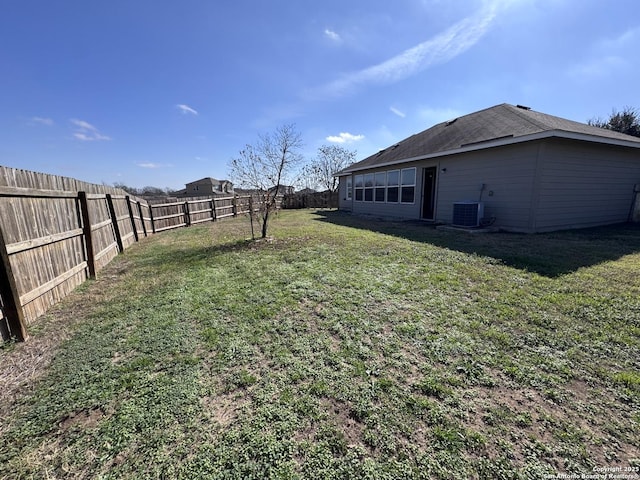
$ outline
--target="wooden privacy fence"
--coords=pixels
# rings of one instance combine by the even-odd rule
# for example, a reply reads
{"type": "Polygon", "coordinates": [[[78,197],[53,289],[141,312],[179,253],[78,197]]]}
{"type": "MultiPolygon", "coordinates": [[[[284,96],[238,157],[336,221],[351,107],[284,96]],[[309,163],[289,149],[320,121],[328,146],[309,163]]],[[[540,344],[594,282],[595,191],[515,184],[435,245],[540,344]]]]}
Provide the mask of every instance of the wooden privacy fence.
{"type": "Polygon", "coordinates": [[[282,204],[282,208],[289,209],[314,208],[338,208],[338,192],[325,191],[323,192],[306,192],[303,191],[285,195],[282,204]]]}
{"type": "Polygon", "coordinates": [[[236,196],[199,199],[187,199],[170,203],[152,204],[114,188],[84,183],[72,179],[0,167],[0,329],[3,339],[13,338],[23,341],[26,337],[26,327],[88,278],[92,278],[121,252],[146,236],[163,231],[248,213],[252,204],[249,196],[236,196]]]}

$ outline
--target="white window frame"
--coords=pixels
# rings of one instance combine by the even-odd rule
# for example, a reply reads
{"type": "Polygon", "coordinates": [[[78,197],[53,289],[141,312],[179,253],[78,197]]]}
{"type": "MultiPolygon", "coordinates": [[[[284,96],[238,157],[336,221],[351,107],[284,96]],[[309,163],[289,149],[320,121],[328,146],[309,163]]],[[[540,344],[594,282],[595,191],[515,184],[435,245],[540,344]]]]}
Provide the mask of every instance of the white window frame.
{"type": "Polygon", "coordinates": [[[374,186],[373,201],[377,203],[386,203],[386,181],[387,173],[388,172],[384,171],[374,173],[374,186]],[[377,200],[377,192],[382,189],[383,195],[383,200],[377,200]],[[380,186],[378,184],[381,176],[382,177],[380,186]]]}
{"type": "Polygon", "coordinates": [[[399,169],[387,171],[387,182],[386,186],[385,199],[387,203],[391,203],[396,204],[400,202],[400,189],[401,173],[399,169]],[[389,201],[389,197],[388,190],[390,188],[397,188],[397,201],[389,201]],[[397,183],[389,184],[389,179],[390,175],[389,174],[397,171],[398,177],[397,183]]]}
{"type": "Polygon", "coordinates": [[[364,193],[363,202],[373,202],[374,198],[374,193],[375,173],[366,173],[364,176],[364,193]],[[368,201],[367,197],[367,193],[370,193],[371,198],[368,201]]]}
{"type": "Polygon", "coordinates": [[[416,167],[405,168],[401,169],[400,176],[399,202],[403,204],[415,204],[416,186],[416,177],[417,173],[416,171],[416,167]],[[413,188],[413,198],[411,202],[407,202],[403,201],[403,188],[413,188]],[[408,171],[413,169],[413,184],[403,184],[403,172],[408,171]]]}
{"type": "Polygon", "coordinates": [[[362,174],[358,174],[354,176],[354,190],[355,194],[354,196],[354,200],[360,202],[364,201],[364,175],[362,174]],[[358,193],[360,193],[360,199],[358,199],[358,193]],[[358,181],[360,181],[360,186],[358,186],[358,181]]]}

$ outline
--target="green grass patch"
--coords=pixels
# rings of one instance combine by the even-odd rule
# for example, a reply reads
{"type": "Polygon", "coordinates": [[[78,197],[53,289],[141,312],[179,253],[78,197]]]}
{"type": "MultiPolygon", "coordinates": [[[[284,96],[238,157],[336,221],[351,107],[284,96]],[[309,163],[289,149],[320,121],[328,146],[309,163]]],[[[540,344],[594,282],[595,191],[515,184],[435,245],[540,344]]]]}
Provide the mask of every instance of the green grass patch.
{"type": "MultiPolygon", "coordinates": [[[[74,318],[72,331],[44,372],[14,399],[2,399],[2,412],[7,412],[0,431],[0,478],[282,478],[286,479],[437,478],[445,479],[492,478],[532,479],[561,472],[592,473],[595,466],[632,464],[640,455],[640,377],[637,370],[640,353],[640,229],[628,226],[541,235],[468,235],[437,230],[426,225],[368,220],[334,212],[284,211],[272,220],[272,239],[252,242],[246,218],[165,232],[133,246],[50,314],[65,328],[64,317],[74,318]]],[[[30,343],[1,348],[0,361],[4,367],[30,343]]],[[[34,337],[47,335],[47,329],[34,329],[34,337]]]]}

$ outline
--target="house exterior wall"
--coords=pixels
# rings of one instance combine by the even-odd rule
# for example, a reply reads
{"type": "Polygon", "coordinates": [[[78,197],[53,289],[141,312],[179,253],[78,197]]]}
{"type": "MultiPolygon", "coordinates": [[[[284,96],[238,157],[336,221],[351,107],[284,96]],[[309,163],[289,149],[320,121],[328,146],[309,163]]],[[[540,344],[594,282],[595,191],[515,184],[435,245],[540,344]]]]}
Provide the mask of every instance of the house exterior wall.
{"type": "Polygon", "coordinates": [[[211,179],[203,179],[201,180],[186,184],[186,194],[201,195],[199,196],[226,193],[233,193],[233,184],[227,180],[219,181],[211,179]]]}
{"type": "Polygon", "coordinates": [[[636,149],[557,139],[547,141],[542,159],[540,174],[536,188],[537,203],[535,207],[535,219],[533,227],[534,231],[548,231],[627,222],[635,196],[634,186],[640,182],[640,152],[636,149]]]}
{"type": "Polygon", "coordinates": [[[506,146],[444,157],[441,159],[438,175],[438,191],[436,209],[436,222],[450,224],[453,218],[453,203],[461,201],[482,201],[484,205],[484,218],[495,218],[493,226],[513,231],[530,232],[530,221],[532,210],[533,187],[537,169],[538,157],[542,147],[541,142],[530,142],[522,144],[506,146]]]}
{"type": "Polygon", "coordinates": [[[483,201],[485,219],[495,218],[493,226],[510,231],[531,233],[627,222],[635,198],[634,187],[640,183],[640,152],[636,149],[554,138],[534,141],[441,157],[434,159],[408,163],[397,166],[365,170],[357,173],[373,173],[400,168],[416,167],[416,187],[414,203],[410,204],[356,201],[354,194],[351,201],[346,199],[346,177],[340,177],[340,208],[360,214],[420,220],[422,207],[422,178],[424,168],[436,166],[435,222],[451,225],[453,218],[453,203],[461,201],[483,201]]]}
{"type": "MultiPolygon", "coordinates": [[[[485,205],[485,218],[495,216],[495,226],[516,231],[529,231],[529,220],[531,212],[531,203],[536,165],[540,145],[534,142],[515,146],[509,146],[402,164],[401,168],[416,167],[416,185],[415,200],[413,204],[405,204],[350,201],[346,200],[346,177],[340,177],[340,208],[362,214],[411,219],[422,219],[423,193],[423,172],[425,168],[436,167],[435,221],[439,223],[450,224],[453,218],[453,203],[460,201],[482,201],[485,205]]],[[[397,167],[387,167],[362,171],[366,173],[389,170],[397,167]]]]}
{"type": "Polygon", "coordinates": [[[338,209],[345,211],[352,211],[353,205],[352,207],[353,201],[347,198],[347,187],[346,183],[348,176],[339,177],[338,194],[338,209]]]}
{"type": "Polygon", "coordinates": [[[186,184],[186,190],[188,194],[201,195],[211,195],[214,191],[214,187],[210,179],[204,179],[199,181],[193,182],[186,184]]]}

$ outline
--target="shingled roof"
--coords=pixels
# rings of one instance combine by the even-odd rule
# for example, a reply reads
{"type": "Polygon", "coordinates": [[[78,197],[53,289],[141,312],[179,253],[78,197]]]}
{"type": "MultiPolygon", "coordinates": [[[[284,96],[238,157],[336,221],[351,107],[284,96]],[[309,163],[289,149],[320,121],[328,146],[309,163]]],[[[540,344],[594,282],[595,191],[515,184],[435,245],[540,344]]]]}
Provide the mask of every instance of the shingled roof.
{"type": "Polygon", "coordinates": [[[369,168],[396,164],[416,160],[515,143],[553,136],[605,143],[610,143],[640,148],[640,138],[534,111],[527,107],[516,106],[505,103],[438,124],[424,131],[409,137],[359,162],[353,164],[336,174],[337,176],[369,168]]]}

